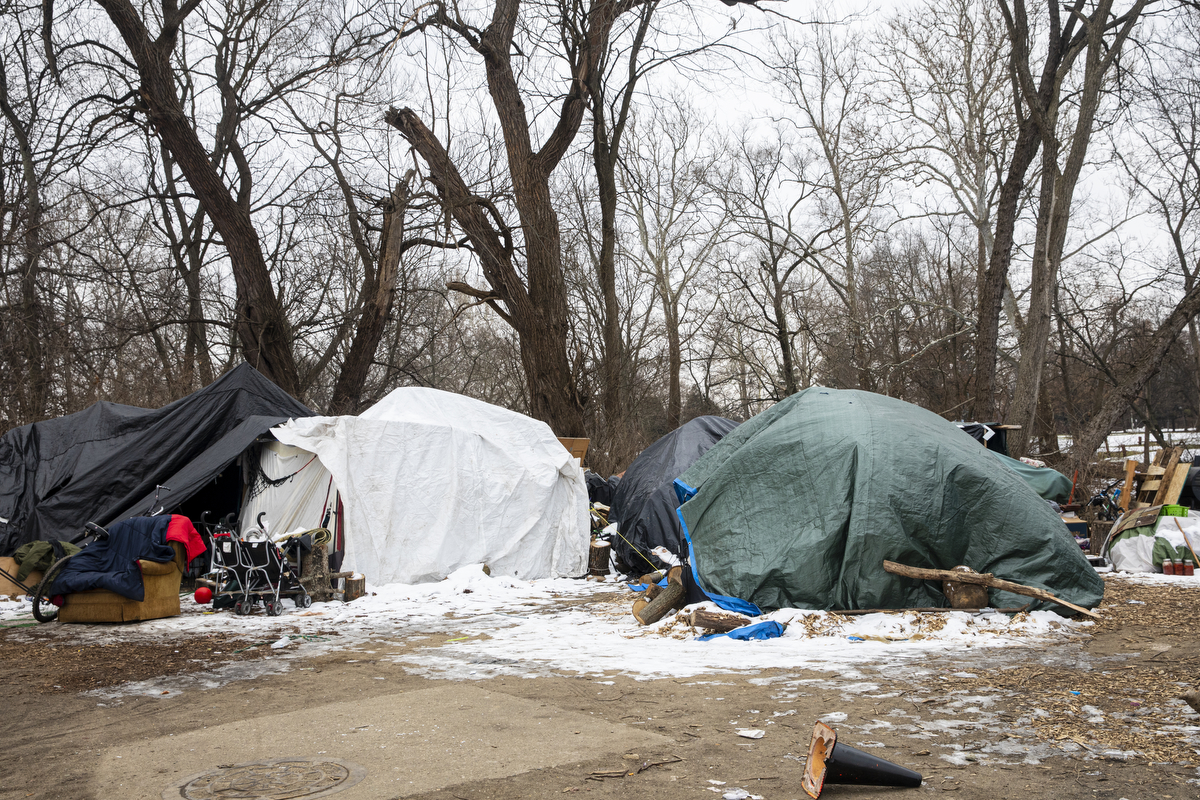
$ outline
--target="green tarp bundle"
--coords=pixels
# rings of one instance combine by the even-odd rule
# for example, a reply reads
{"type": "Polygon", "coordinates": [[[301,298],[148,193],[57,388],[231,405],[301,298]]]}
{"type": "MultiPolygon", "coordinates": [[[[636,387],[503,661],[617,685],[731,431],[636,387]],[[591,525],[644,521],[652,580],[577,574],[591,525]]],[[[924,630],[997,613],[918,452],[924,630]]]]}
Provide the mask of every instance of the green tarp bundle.
{"type": "MultiPolygon", "coordinates": [[[[899,577],[883,571],[884,559],[918,567],[948,569],[961,565],[1029,586],[1043,588],[1075,604],[1094,608],[1103,598],[1103,584],[1059,518],[1028,484],[953,424],[917,406],[873,393],[813,387],[793,395],[729,433],[675,482],[696,585],[723,607],[752,613],[784,607],[819,609],[905,608],[948,605],[938,584],[899,577]]],[[[993,607],[1023,607],[1031,598],[991,590],[993,607]]],[[[1034,607],[1064,608],[1035,602],[1034,607]]]]}

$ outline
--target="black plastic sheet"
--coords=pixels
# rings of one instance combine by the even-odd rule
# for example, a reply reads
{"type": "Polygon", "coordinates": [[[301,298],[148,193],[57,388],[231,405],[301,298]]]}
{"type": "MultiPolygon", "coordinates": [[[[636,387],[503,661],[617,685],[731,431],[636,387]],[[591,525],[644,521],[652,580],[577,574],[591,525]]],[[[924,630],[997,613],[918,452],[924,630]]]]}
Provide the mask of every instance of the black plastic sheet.
{"type": "Polygon", "coordinates": [[[739,423],[717,416],[702,416],[694,419],[663,437],[642,452],[626,471],[613,500],[609,521],[616,522],[621,535],[613,539],[614,551],[620,562],[633,571],[640,573],[664,566],[650,552],[654,547],[663,546],[678,556],[686,551],[676,510],[679,504],[672,485],[673,481],[739,423]]]}
{"type": "Polygon", "coordinates": [[[97,403],[78,413],[13,429],[0,438],[0,535],[0,554],[9,554],[22,544],[33,540],[72,539],[89,520],[105,525],[149,512],[158,484],[172,488],[160,494],[156,506],[168,513],[212,480],[260,435],[289,418],[313,416],[310,410],[244,363],[205,388],[159,409],[151,410],[105,402],[97,403]]]}

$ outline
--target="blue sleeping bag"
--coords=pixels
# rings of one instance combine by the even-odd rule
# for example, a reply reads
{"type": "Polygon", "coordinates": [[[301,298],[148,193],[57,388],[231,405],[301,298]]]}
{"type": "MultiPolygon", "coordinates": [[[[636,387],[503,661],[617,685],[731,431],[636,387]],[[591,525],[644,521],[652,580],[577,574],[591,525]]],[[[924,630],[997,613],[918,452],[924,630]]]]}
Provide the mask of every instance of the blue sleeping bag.
{"type": "Polygon", "coordinates": [[[50,595],[64,595],[91,589],[106,589],[134,601],[144,601],[145,593],[141,571],[138,561],[142,559],[162,563],[174,560],[175,552],[165,539],[172,515],[161,515],[152,517],[137,517],[116,523],[109,528],[109,537],[88,544],[82,551],[67,561],[56,578],[50,591],[50,595]]]}

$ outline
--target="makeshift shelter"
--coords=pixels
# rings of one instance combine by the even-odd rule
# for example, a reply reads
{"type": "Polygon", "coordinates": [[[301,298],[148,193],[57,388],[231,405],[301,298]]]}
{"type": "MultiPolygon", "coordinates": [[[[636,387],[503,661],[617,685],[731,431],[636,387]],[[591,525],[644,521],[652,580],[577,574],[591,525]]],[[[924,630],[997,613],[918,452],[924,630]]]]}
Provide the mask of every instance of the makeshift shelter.
{"type": "MultiPolygon", "coordinates": [[[[674,482],[682,504],[678,512],[689,547],[692,581],[723,608],[752,612],[783,607],[839,609],[927,607],[948,605],[939,585],[892,575],[882,568],[885,559],[916,567],[949,569],[961,564],[1002,579],[1041,588],[1078,605],[1094,608],[1103,598],[1103,585],[1060,519],[1026,482],[949,422],[917,406],[872,393],[812,387],[790,397],[732,431],[674,482]]],[[[1021,607],[1028,599],[991,589],[994,607],[1021,607]]]]}
{"type": "Polygon", "coordinates": [[[1152,508],[1140,513],[1132,512],[1118,523],[1105,548],[1106,554],[1111,560],[1114,570],[1124,572],[1163,572],[1162,561],[1193,561],[1193,569],[1197,566],[1193,549],[1200,546],[1200,511],[1189,511],[1186,516],[1165,515],[1156,517],[1156,509],[1152,508]]]}
{"type": "Polygon", "coordinates": [[[104,525],[159,509],[196,517],[205,509],[219,515],[240,509],[241,488],[239,470],[229,468],[255,439],[289,418],[310,416],[312,412],[244,362],[205,388],[161,408],[152,410],[101,401],[78,413],[13,429],[0,438],[0,554],[8,554],[27,541],[76,538],[88,520],[104,525]]]}
{"type": "MultiPolygon", "coordinates": [[[[259,505],[248,504],[244,519],[257,519],[258,509],[266,510],[272,533],[291,529],[291,524],[314,527],[320,520],[300,514],[290,523],[269,509],[283,490],[292,496],[279,508],[306,508],[312,516],[329,513],[329,496],[336,492],[345,511],[345,560],[342,567],[364,573],[372,584],[438,581],[460,566],[483,562],[493,573],[526,579],[581,575],[586,571],[589,534],[587,491],[582,470],[544,422],[464,396],[425,388],[397,389],[360,416],[296,418],[272,431],[281,444],[298,450],[278,451],[291,461],[283,469],[298,469],[292,481],[263,489],[259,505]]],[[[264,462],[267,481],[276,482],[287,474],[264,462]]]]}
{"type": "Polygon", "coordinates": [[[687,551],[676,512],[679,505],[672,482],[727,434],[739,425],[735,421],[715,416],[703,416],[693,419],[659,439],[643,451],[626,470],[613,499],[609,520],[616,523],[619,534],[613,541],[613,549],[620,566],[639,574],[665,566],[650,551],[661,545],[677,556],[687,551]]]}

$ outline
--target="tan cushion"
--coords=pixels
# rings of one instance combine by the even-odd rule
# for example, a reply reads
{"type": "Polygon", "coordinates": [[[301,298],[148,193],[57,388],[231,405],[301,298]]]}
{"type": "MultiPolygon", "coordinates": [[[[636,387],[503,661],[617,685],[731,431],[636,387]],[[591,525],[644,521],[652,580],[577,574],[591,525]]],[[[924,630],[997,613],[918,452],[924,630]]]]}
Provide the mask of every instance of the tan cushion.
{"type": "Polygon", "coordinates": [[[164,563],[160,563],[144,560],[139,561],[143,577],[167,575],[174,571],[177,571],[177,567],[174,561],[164,563]]]}

